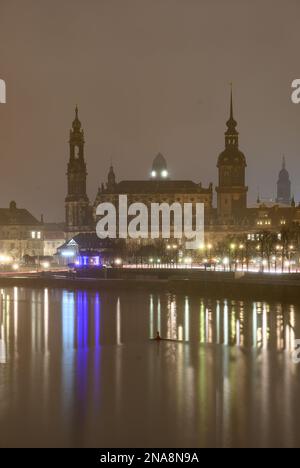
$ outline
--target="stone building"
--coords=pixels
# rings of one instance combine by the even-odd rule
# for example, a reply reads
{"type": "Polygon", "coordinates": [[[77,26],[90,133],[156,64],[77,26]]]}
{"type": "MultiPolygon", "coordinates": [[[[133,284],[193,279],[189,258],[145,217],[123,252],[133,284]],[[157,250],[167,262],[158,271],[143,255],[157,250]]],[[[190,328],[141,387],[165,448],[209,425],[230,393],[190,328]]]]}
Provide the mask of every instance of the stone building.
{"type": "Polygon", "coordinates": [[[27,210],[22,208],[18,208],[15,201],[11,201],[8,208],[0,208],[0,261],[3,260],[10,259],[16,261],[22,260],[25,255],[36,257],[42,256],[44,252],[43,237],[43,232],[44,228],[43,223],[39,221],[27,210]]]}
{"type": "Polygon", "coordinates": [[[214,205],[214,192],[212,183],[207,188],[200,183],[189,180],[171,179],[166,159],[161,153],[155,157],[148,177],[143,180],[124,180],[118,181],[113,166],[110,167],[106,181],[99,188],[94,202],[90,203],[86,190],[87,171],[84,156],[84,136],[78,116],[77,107],[70,135],[70,156],[67,173],[68,183],[68,191],[66,199],[66,237],[70,238],[77,233],[84,232],[95,232],[96,226],[96,208],[100,203],[109,202],[117,205],[119,195],[128,195],[128,204],[139,202],[149,205],[153,203],[203,203],[205,207],[205,242],[215,244],[230,236],[251,236],[259,230],[277,231],[294,223],[300,223],[300,208],[291,197],[291,188],[290,179],[284,163],[279,176],[278,187],[278,194],[276,203],[261,203],[259,199],[256,205],[249,206],[247,200],[248,188],[246,182],[247,159],[244,153],[239,148],[239,133],[237,129],[237,122],[234,117],[232,92],[231,90],[229,112],[229,118],[226,123],[225,140],[225,147],[217,159],[218,177],[218,184],[216,188],[216,205],[214,205]]]}
{"type": "Polygon", "coordinates": [[[66,232],[70,235],[81,232],[89,231],[91,228],[91,216],[92,212],[86,189],[87,170],[84,155],[84,132],[82,128],[81,123],[78,117],[78,109],[76,106],[75,113],[75,118],[72,124],[72,129],[70,130],[69,149],[69,161],[67,169],[67,195],[65,199],[66,227],[66,232]]]}

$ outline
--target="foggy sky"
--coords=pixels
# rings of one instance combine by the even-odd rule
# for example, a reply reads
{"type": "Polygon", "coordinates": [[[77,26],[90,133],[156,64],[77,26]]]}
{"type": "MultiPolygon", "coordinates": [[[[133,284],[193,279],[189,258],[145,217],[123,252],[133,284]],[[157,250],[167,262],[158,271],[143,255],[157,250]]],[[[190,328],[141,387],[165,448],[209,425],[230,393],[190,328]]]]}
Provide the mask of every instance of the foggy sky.
{"type": "Polygon", "coordinates": [[[77,103],[86,138],[85,154],[88,167],[88,194],[93,201],[99,184],[105,180],[112,159],[118,179],[143,179],[148,176],[154,156],[160,151],[165,155],[173,179],[191,179],[206,185],[217,182],[216,159],[224,147],[224,131],[229,112],[229,82],[233,82],[235,116],[240,134],[240,147],[247,157],[247,182],[250,188],[249,201],[256,199],[259,186],[262,197],[273,197],[282,155],[286,156],[296,200],[300,200],[300,105],[291,104],[291,80],[300,77],[300,30],[299,26],[300,0],[0,0],[0,78],[5,79],[7,87],[7,105],[0,105],[0,157],[1,165],[0,206],[5,208],[12,199],[38,216],[43,212],[47,221],[64,220],[64,198],[66,194],[66,167],[69,155],[68,146],[69,131],[74,115],[74,108],[77,103]]]}

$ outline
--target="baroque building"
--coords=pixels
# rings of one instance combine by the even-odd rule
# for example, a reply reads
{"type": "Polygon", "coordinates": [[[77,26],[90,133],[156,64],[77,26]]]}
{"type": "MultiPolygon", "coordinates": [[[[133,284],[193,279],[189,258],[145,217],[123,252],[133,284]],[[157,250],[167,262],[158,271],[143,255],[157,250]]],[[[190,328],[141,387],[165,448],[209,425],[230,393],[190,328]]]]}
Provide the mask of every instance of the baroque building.
{"type": "Polygon", "coordinates": [[[216,189],[217,195],[217,214],[219,218],[228,223],[241,219],[246,216],[247,200],[247,194],[248,188],[245,184],[245,172],[247,165],[245,155],[239,149],[239,134],[236,128],[237,124],[233,116],[233,111],[232,92],[231,90],[230,109],[230,116],[227,122],[227,129],[225,133],[225,149],[219,156],[217,165],[219,174],[219,183],[216,189]]]}
{"type": "Polygon", "coordinates": [[[160,152],[154,159],[148,178],[141,180],[118,180],[113,166],[110,166],[106,180],[100,185],[94,202],[90,203],[86,189],[87,171],[84,153],[84,133],[76,109],[69,140],[70,152],[67,174],[68,186],[67,196],[65,200],[66,214],[66,238],[69,239],[80,233],[95,233],[97,220],[96,209],[99,204],[107,202],[112,203],[117,207],[120,195],[127,195],[128,205],[139,201],[149,207],[152,203],[166,203],[170,205],[174,203],[203,203],[205,210],[205,242],[215,244],[230,236],[253,236],[257,231],[265,230],[277,232],[285,226],[295,223],[300,223],[300,208],[291,197],[291,188],[290,179],[284,163],[279,176],[277,198],[276,203],[262,203],[259,199],[255,205],[249,206],[247,202],[248,188],[246,184],[246,174],[247,162],[244,154],[239,147],[239,134],[233,110],[233,98],[231,89],[229,112],[229,118],[226,124],[227,128],[225,132],[225,147],[217,159],[218,177],[216,208],[214,204],[213,183],[205,187],[199,182],[171,178],[166,159],[160,152]]]}
{"type": "Polygon", "coordinates": [[[65,199],[66,227],[66,231],[73,234],[81,232],[90,231],[91,227],[91,213],[92,213],[86,189],[87,170],[84,155],[84,132],[80,121],[78,117],[78,109],[76,106],[75,113],[75,118],[72,124],[72,129],[70,130],[69,149],[69,161],[67,169],[67,195],[65,199]]]}

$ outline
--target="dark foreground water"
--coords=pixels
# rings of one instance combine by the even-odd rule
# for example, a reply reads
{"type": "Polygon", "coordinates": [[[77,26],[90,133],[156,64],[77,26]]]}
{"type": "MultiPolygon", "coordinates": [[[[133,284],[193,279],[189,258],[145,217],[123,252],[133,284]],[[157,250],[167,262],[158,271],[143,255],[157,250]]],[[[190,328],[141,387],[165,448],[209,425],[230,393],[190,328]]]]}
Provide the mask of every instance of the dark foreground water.
{"type": "Polygon", "coordinates": [[[300,446],[300,364],[294,364],[291,356],[296,338],[300,338],[300,309],[294,305],[204,299],[197,296],[175,296],[167,294],[150,294],[146,292],[99,293],[14,288],[1,290],[0,313],[0,446],[49,446],[150,447],[247,446],[300,446]],[[154,343],[148,339],[158,331],[165,337],[182,341],[154,343]]]}

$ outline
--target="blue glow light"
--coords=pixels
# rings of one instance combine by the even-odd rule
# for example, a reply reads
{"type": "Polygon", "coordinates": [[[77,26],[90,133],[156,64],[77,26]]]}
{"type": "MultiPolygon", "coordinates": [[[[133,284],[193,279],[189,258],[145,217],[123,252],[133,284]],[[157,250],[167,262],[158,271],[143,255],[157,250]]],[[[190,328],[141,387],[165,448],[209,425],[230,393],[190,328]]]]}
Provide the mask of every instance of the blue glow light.
{"type": "Polygon", "coordinates": [[[61,255],[65,257],[73,257],[75,256],[75,252],[73,251],[67,250],[63,250],[65,251],[62,251],[61,255]]]}

